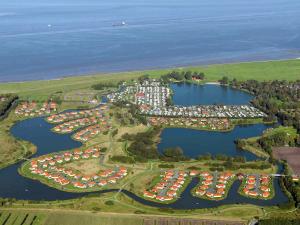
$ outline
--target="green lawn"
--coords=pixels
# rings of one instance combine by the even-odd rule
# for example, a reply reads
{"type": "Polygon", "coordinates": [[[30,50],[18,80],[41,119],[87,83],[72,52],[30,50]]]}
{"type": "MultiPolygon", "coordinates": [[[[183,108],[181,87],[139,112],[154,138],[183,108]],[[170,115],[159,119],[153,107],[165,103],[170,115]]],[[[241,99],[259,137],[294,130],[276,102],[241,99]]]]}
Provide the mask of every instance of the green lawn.
{"type": "MultiPolygon", "coordinates": [[[[24,82],[4,83],[0,84],[0,93],[18,93],[22,98],[38,100],[43,100],[47,99],[49,95],[59,92],[65,93],[82,89],[90,88],[92,84],[99,82],[109,82],[114,83],[123,80],[128,80],[136,78],[144,74],[148,74],[155,78],[174,69],[162,69],[163,70],[158,70],[140,71],[92,75],[84,76],[71,77],[53,80],[48,80],[24,82]]],[[[229,64],[219,64],[206,66],[202,66],[178,68],[174,68],[180,70],[186,70],[201,71],[205,73],[206,81],[216,81],[223,76],[227,76],[230,78],[235,78],[239,80],[255,79],[260,81],[265,80],[283,79],[288,80],[295,80],[300,78],[300,60],[283,60],[281,61],[252,62],[229,64]]]]}
{"type": "Polygon", "coordinates": [[[273,129],[269,129],[268,131],[264,133],[264,136],[274,135],[280,133],[285,133],[289,135],[293,138],[296,138],[297,134],[297,130],[295,128],[291,127],[280,126],[278,127],[273,129]]]}

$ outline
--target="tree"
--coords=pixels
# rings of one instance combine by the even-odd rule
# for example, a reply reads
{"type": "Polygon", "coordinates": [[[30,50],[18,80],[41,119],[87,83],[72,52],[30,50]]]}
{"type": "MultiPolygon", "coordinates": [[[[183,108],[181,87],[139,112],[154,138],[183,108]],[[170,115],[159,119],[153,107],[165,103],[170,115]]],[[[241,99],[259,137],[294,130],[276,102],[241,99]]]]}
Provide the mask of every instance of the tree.
{"type": "Polygon", "coordinates": [[[176,147],[174,148],[166,148],[163,153],[165,156],[170,157],[179,157],[183,155],[183,151],[180,147],[176,147]]]}
{"type": "Polygon", "coordinates": [[[184,155],[183,150],[179,147],[176,147],[172,148],[168,148],[164,149],[163,154],[163,155],[162,159],[166,161],[180,161],[189,159],[185,156],[184,155]]]}
{"type": "Polygon", "coordinates": [[[148,74],[147,74],[140,76],[138,79],[139,82],[141,83],[145,81],[145,80],[149,80],[150,78],[148,74]]]}
{"type": "Polygon", "coordinates": [[[227,85],[229,81],[228,77],[227,76],[223,76],[222,79],[219,80],[220,84],[225,85],[227,85]]]}
{"type": "Polygon", "coordinates": [[[187,71],[187,73],[186,71],[184,76],[186,80],[192,80],[192,72],[191,71],[187,71]]]}

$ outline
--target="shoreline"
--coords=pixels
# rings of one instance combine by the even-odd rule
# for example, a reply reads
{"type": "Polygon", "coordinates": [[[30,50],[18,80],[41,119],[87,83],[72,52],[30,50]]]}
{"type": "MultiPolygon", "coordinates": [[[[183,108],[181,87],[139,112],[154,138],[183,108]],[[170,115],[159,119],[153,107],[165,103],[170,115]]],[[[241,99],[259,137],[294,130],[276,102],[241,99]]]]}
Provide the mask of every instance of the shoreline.
{"type": "MultiPolygon", "coordinates": [[[[243,64],[256,63],[279,62],[285,61],[300,60],[300,56],[296,58],[288,58],[278,59],[260,60],[256,60],[234,61],[230,62],[230,61],[223,63],[205,63],[180,65],[168,66],[160,66],[142,69],[122,70],[113,71],[109,71],[105,72],[105,71],[92,72],[84,74],[77,74],[79,75],[70,74],[58,75],[60,76],[56,78],[44,79],[34,79],[22,80],[10,81],[0,80],[0,84],[22,84],[30,82],[47,81],[58,81],[63,80],[67,78],[86,77],[90,77],[108,75],[118,75],[124,73],[138,73],[153,72],[157,70],[182,70],[190,68],[201,67],[205,68],[206,67],[214,66],[235,65],[243,64]]],[[[211,82],[214,83],[216,82],[211,82]]]]}

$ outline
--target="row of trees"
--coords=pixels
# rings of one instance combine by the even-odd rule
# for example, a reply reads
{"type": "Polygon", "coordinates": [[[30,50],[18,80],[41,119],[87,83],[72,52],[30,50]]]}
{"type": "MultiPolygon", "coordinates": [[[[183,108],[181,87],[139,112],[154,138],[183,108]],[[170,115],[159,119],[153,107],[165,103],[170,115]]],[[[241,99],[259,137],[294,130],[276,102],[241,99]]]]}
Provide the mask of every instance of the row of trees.
{"type": "Polygon", "coordinates": [[[300,205],[300,188],[299,183],[297,184],[293,181],[289,171],[288,166],[286,162],[284,162],[283,165],[283,174],[287,175],[286,176],[281,178],[283,183],[285,187],[290,193],[293,199],[289,199],[296,205],[294,206],[299,207],[300,205]]]}
{"type": "Polygon", "coordinates": [[[234,162],[246,162],[246,161],[245,157],[241,156],[233,156],[235,157],[228,156],[224,154],[217,154],[214,156],[209,153],[205,153],[207,154],[200,155],[196,157],[196,160],[202,161],[202,160],[206,161],[207,160],[216,160],[223,161],[232,160],[234,162]]]}
{"type": "Polygon", "coordinates": [[[258,224],[261,225],[299,225],[300,223],[300,219],[298,218],[291,218],[277,217],[273,217],[275,218],[264,219],[260,220],[258,224]]]}
{"type": "Polygon", "coordinates": [[[116,83],[98,83],[91,86],[94,90],[103,90],[107,88],[116,87],[118,87],[118,84],[116,83]]]}
{"type": "Polygon", "coordinates": [[[205,78],[205,74],[202,72],[195,72],[191,71],[187,70],[189,71],[173,71],[162,76],[161,79],[167,83],[172,79],[178,81],[190,81],[194,79],[201,80],[203,80],[205,78]]]}
{"type": "Polygon", "coordinates": [[[13,102],[17,99],[18,99],[18,96],[14,94],[3,94],[1,95],[0,96],[0,117],[4,115],[9,109],[12,105],[13,102]]]}
{"type": "Polygon", "coordinates": [[[260,163],[254,162],[242,163],[238,161],[235,160],[235,158],[228,158],[226,161],[222,162],[210,162],[206,163],[206,165],[214,168],[224,168],[227,170],[246,169],[260,169],[262,170],[271,168],[271,164],[266,162],[260,163]]]}
{"type": "Polygon", "coordinates": [[[178,147],[170,147],[172,148],[168,148],[164,149],[163,153],[164,154],[160,156],[161,160],[168,161],[178,162],[179,161],[185,161],[190,159],[190,158],[184,155],[182,148],[178,147]]]}

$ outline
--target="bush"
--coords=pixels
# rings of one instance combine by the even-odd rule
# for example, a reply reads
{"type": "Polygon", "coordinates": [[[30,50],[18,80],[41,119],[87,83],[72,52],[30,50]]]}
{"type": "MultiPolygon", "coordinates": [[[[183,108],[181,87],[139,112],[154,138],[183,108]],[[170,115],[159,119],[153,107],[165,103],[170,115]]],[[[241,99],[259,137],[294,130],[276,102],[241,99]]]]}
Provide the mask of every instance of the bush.
{"type": "Polygon", "coordinates": [[[110,200],[109,200],[105,202],[105,204],[110,206],[114,205],[114,202],[110,200]]]}
{"type": "Polygon", "coordinates": [[[102,209],[99,207],[93,207],[92,210],[95,211],[100,211],[102,209]]]}
{"type": "Polygon", "coordinates": [[[100,151],[101,152],[106,152],[107,151],[107,147],[103,147],[105,148],[101,148],[100,151]]]}
{"type": "Polygon", "coordinates": [[[158,167],[161,168],[174,168],[176,167],[172,164],[159,164],[158,167]]]}
{"type": "Polygon", "coordinates": [[[114,155],[116,156],[112,156],[111,159],[112,161],[117,162],[132,164],[135,162],[133,158],[128,156],[114,155]]]}
{"type": "Polygon", "coordinates": [[[111,83],[97,83],[99,84],[95,84],[91,86],[94,90],[104,90],[106,88],[113,87],[117,87],[117,84],[111,83]]]}
{"type": "Polygon", "coordinates": [[[133,213],[138,214],[145,214],[146,212],[141,210],[137,210],[133,213]]]}
{"type": "Polygon", "coordinates": [[[211,160],[212,158],[211,154],[209,153],[205,153],[207,154],[197,156],[196,159],[197,160],[201,161],[202,160],[211,160]]]}

